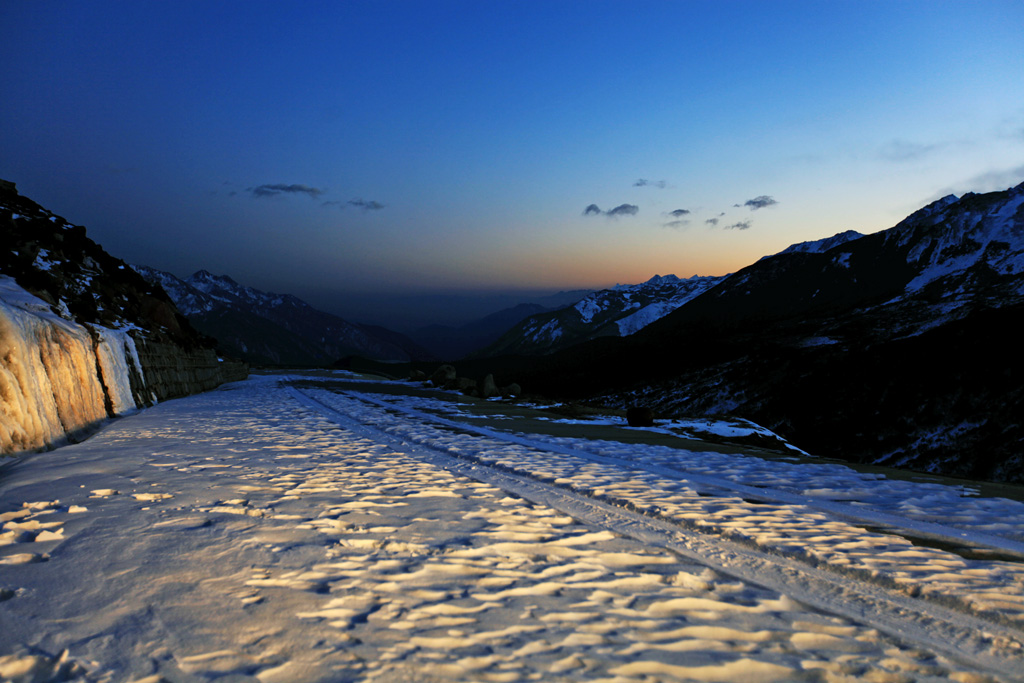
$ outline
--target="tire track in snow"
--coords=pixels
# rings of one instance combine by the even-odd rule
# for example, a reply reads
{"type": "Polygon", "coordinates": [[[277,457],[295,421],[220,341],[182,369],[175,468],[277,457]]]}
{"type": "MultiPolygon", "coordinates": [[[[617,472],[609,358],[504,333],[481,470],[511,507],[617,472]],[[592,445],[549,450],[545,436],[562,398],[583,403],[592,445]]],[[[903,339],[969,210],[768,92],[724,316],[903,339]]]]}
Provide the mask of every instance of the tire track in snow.
{"type": "MultiPolygon", "coordinates": [[[[797,560],[764,552],[720,537],[703,534],[662,518],[648,516],[531,475],[486,464],[470,456],[456,456],[426,444],[414,443],[362,422],[291,386],[287,390],[302,404],[352,432],[399,449],[405,453],[470,478],[489,483],[538,504],[545,504],[583,521],[697,561],[717,571],[784,594],[804,604],[866,624],[896,638],[1012,680],[1019,680],[1024,634],[1020,629],[891,590],[883,586],[797,560]]],[[[483,429],[425,414],[411,416],[464,431],[479,433],[483,429]]],[[[409,414],[414,412],[359,394],[344,393],[344,397],[409,414]]],[[[514,437],[515,443],[542,450],[548,445],[514,437]]],[[[496,433],[479,435],[509,441],[511,435],[496,433]]],[[[635,464],[618,461],[615,465],[635,468],[635,464]]]]}
{"type": "Polygon", "coordinates": [[[484,436],[537,449],[549,451],[610,465],[648,472],[700,485],[712,491],[722,491],[768,502],[796,505],[821,511],[840,518],[905,531],[915,535],[922,535],[955,544],[968,544],[995,549],[1007,554],[1016,555],[1024,562],[1024,542],[1002,536],[909,518],[889,513],[770,488],[750,486],[722,478],[688,472],[665,466],[623,459],[568,447],[542,439],[530,439],[488,428],[456,421],[353,392],[345,392],[346,396],[421,419],[484,436]]]}

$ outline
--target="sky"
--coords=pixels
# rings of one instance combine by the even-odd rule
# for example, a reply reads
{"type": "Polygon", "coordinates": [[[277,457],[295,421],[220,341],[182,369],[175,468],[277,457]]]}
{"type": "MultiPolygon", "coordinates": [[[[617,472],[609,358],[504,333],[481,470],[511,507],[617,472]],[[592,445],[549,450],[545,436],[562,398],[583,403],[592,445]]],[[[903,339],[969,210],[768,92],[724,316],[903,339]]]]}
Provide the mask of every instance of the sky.
{"type": "Polygon", "coordinates": [[[264,290],[291,293],[348,318],[408,329],[432,321],[450,324],[541,293],[642,282],[656,274],[723,275],[792,244],[853,229],[867,234],[890,227],[925,203],[947,194],[1005,189],[1024,180],[1024,2],[1006,1],[606,2],[602,1],[372,2],[0,2],[0,178],[16,182],[20,192],[87,230],[113,255],[184,276],[202,268],[264,290]]]}

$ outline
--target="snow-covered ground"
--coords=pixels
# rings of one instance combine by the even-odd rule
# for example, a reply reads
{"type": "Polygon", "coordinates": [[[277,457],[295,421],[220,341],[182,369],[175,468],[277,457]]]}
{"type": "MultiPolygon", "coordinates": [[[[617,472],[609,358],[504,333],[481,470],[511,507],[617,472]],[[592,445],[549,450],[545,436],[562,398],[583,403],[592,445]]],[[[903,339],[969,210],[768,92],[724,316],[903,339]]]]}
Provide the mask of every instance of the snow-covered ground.
{"type": "Polygon", "coordinates": [[[434,681],[603,680],[612,681],[979,681],[1024,679],[1024,504],[979,496],[974,489],[892,480],[828,464],[496,431],[441,401],[336,388],[295,385],[271,375],[158,406],[113,422],[87,442],[24,458],[0,471],[0,679],[23,681],[434,681]]]}

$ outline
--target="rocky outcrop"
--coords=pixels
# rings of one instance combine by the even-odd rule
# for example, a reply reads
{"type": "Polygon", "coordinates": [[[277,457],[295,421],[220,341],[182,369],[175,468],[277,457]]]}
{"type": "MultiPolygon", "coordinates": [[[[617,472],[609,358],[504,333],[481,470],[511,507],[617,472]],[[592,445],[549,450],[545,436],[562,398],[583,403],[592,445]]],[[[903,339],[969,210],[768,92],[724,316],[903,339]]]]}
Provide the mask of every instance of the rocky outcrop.
{"type": "Polygon", "coordinates": [[[210,340],[195,332],[162,291],[148,284],[122,261],[111,256],[86,237],[84,228],[70,224],[17,193],[13,183],[0,183],[0,383],[0,454],[11,454],[60,445],[90,432],[103,420],[137,410],[163,400],[211,389],[226,381],[242,379],[248,374],[246,365],[218,358],[210,340]]]}

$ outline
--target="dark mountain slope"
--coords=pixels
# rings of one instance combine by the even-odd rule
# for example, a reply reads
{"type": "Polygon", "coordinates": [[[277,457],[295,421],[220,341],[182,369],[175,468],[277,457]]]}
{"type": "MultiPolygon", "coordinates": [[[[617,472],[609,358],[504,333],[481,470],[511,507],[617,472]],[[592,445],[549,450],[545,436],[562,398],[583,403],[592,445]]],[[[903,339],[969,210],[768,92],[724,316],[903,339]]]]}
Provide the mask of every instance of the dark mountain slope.
{"type": "Polygon", "coordinates": [[[491,345],[473,354],[482,357],[509,354],[540,355],[575,345],[587,340],[605,336],[625,336],[633,334],[721,282],[724,278],[695,276],[688,279],[680,279],[673,275],[655,276],[648,281],[637,285],[622,285],[592,293],[570,306],[548,312],[531,315],[509,329],[491,345]]]}
{"type": "Polygon", "coordinates": [[[945,198],[920,210],[889,230],[847,241],[820,252],[783,252],[755,263],[631,337],[593,341],[515,369],[522,386],[568,397],[594,397],[611,406],[643,402],[665,413],[730,414],[748,418],[819,454],[1001,479],[1024,480],[1019,415],[1024,414],[1021,354],[1011,335],[1024,318],[1024,185],[1002,192],[945,198]]]}
{"type": "Polygon", "coordinates": [[[255,364],[278,365],[329,365],[343,356],[359,355],[382,360],[431,360],[433,356],[402,335],[386,329],[355,324],[312,307],[296,297],[265,292],[241,285],[226,276],[216,276],[206,271],[199,271],[186,280],[145,266],[132,266],[150,281],[161,285],[172,297],[194,327],[217,339],[220,350],[255,364]]]}
{"type": "Polygon", "coordinates": [[[447,360],[455,360],[494,342],[512,327],[524,319],[534,315],[554,310],[536,303],[523,303],[496,312],[477,320],[458,327],[434,325],[421,328],[414,333],[415,340],[436,355],[447,360]]]}

